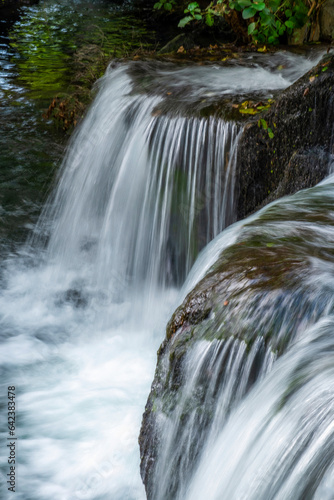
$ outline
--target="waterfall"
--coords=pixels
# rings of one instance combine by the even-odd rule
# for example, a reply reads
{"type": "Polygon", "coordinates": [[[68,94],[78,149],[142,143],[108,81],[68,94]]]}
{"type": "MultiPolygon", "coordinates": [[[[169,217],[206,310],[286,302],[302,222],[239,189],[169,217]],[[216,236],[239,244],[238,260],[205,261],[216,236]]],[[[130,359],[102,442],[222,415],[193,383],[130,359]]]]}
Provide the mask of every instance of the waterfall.
{"type": "MultiPolygon", "coordinates": [[[[141,500],[146,497],[139,473],[138,437],[144,405],[154,373],[157,349],[161,342],[168,317],[179,300],[179,290],[201,250],[214,238],[206,253],[200,257],[182,293],[202,277],[212,264],[211,259],[238,237],[240,222],[219,236],[221,231],[235,221],[235,162],[241,125],[203,112],[217,100],[235,95],[246,96],[250,86],[256,97],[272,97],[273,91],[285,88],[314,64],[311,60],[295,55],[263,57],[263,65],[257,56],[225,66],[173,65],[169,63],[124,63],[111,66],[100,82],[97,96],[70,144],[54,190],[27,244],[4,262],[0,296],[1,346],[1,404],[6,405],[7,386],[15,386],[17,391],[18,447],[18,500],[65,500],[86,499],[141,500]],[[287,62],[283,70],[277,70],[283,58],[287,62]]],[[[204,341],[185,361],[189,378],[184,401],[188,405],[188,395],[209,373],[214,385],[207,394],[202,391],[197,397],[208,405],[215,424],[211,436],[216,436],[248,394],[252,384],[265,382],[267,373],[273,373],[274,355],[264,340],[255,342],[249,354],[241,339],[225,340],[210,344],[204,341]],[[222,408],[215,407],[216,396],[222,399],[222,408]],[[221,366],[228,366],[228,371],[222,377],[221,366]],[[244,373],[244,381],[239,381],[239,372],[244,373]]],[[[203,434],[194,450],[200,460],[209,425],[204,414],[198,418],[203,425],[203,434]]],[[[0,488],[6,492],[7,460],[0,456],[0,488]]],[[[173,454],[178,435],[171,424],[171,437],[165,450],[173,454]]],[[[191,448],[193,436],[190,431],[181,437],[182,450],[191,448]]],[[[180,465],[186,475],[190,470],[191,463],[186,456],[180,465]]],[[[7,429],[1,429],[1,439],[7,440],[7,429]]],[[[187,495],[189,481],[180,488],[187,495]]],[[[198,477],[203,477],[199,461],[198,477]]]]}
{"type": "MultiPolygon", "coordinates": [[[[156,111],[163,97],[139,92],[131,72],[131,65],[122,64],[109,70],[99,83],[99,92],[80,128],[74,135],[59,173],[57,186],[27,244],[17,255],[8,258],[4,269],[3,289],[0,296],[1,338],[1,374],[3,382],[18,389],[20,418],[18,468],[20,475],[20,500],[102,498],[141,500],[145,495],[139,472],[139,452],[137,442],[144,402],[154,372],[155,356],[165,324],[175,302],[178,285],[183,282],[199,251],[227,225],[234,221],[235,161],[240,125],[214,117],[167,115],[156,111]]],[[[7,471],[3,456],[1,463],[0,486],[4,488],[7,471]]]]}
{"type": "MultiPolygon", "coordinates": [[[[212,444],[208,434],[209,427],[213,436],[222,428],[231,409],[239,403],[254,380],[263,378],[270,370],[275,359],[274,353],[269,349],[267,351],[262,338],[255,342],[248,355],[246,343],[230,338],[225,341],[199,342],[195,349],[188,353],[183,368],[184,387],[175,407],[172,411],[172,417],[166,417],[170,411],[168,405],[157,406],[156,411],[161,411],[160,420],[161,432],[165,438],[162,442],[156,469],[153,478],[153,486],[149,496],[158,500],[166,499],[185,498],[187,486],[187,478],[191,475],[194,465],[206,442],[212,444]]],[[[171,395],[173,392],[173,379],[168,385],[171,395]]]]}
{"type": "Polygon", "coordinates": [[[162,98],[131,94],[132,84],[126,65],[109,71],[102,81],[100,93],[69,151],[55,199],[50,212],[45,213],[42,223],[53,221],[47,250],[49,259],[54,260],[66,267],[79,267],[88,259],[100,286],[113,288],[121,282],[152,286],[182,283],[200,250],[234,220],[235,159],[238,134],[238,125],[214,118],[193,118],[156,116],[155,110],[162,98]]]}
{"type": "Polygon", "coordinates": [[[225,428],[218,433],[218,437],[199,467],[188,494],[182,497],[191,500],[201,499],[204,495],[209,499],[232,499],[243,498],[260,500],[278,498],[329,500],[333,497],[334,408],[333,403],[334,388],[333,381],[333,317],[324,319],[305,332],[303,339],[292,347],[275,365],[270,375],[260,382],[256,388],[231,415],[225,428]]]}
{"type": "MultiPolygon", "coordinates": [[[[333,175],[315,187],[277,201],[225,231],[206,248],[189,278],[191,286],[194,280],[200,280],[198,295],[190,294],[176,316],[180,317],[192,308],[191,301],[207,294],[207,286],[213,290],[211,310],[205,319],[198,322],[189,319],[177,329],[167,345],[163,345],[148,406],[153,405],[153,417],[149,418],[150,436],[142,432],[142,474],[149,499],[197,500],[207,496],[210,500],[243,498],[251,500],[332,498],[333,472],[333,319],[334,311],[333,288],[333,219],[334,179],[333,175]],[[154,440],[155,448],[148,440],[154,440]]],[[[189,283],[181,294],[186,295],[189,283]]]]}

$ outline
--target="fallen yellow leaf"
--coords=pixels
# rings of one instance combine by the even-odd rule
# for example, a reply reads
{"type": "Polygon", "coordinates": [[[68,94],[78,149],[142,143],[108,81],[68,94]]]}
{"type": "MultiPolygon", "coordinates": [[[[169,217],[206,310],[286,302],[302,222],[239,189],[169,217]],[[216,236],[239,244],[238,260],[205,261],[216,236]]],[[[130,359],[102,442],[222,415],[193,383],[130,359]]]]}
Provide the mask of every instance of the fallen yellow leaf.
{"type": "Polygon", "coordinates": [[[259,112],[255,109],[253,108],[250,108],[246,109],[239,109],[239,112],[245,114],[249,114],[254,115],[258,113],[259,112]]]}

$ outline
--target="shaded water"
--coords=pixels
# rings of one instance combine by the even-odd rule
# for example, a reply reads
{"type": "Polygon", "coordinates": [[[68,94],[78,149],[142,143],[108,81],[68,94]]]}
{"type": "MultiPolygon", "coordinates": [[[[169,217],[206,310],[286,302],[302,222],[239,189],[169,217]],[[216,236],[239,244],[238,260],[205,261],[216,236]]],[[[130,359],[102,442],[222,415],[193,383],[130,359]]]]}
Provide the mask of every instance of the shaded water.
{"type": "MultiPolygon", "coordinates": [[[[17,499],[28,500],[90,498],[124,500],[144,499],[145,495],[139,474],[139,455],[137,439],[144,404],[154,372],[156,350],[163,337],[164,325],[177,299],[177,285],[183,281],[199,250],[233,220],[233,162],[239,127],[217,119],[169,117],[155,112],[163,97],[139,86],[138,79],[132,77],[132,67],[124,65],[111,70],[102,81],[100,92],[80,130],[76,133],[61,171],[58,188],[52,196],[28,243],[14,255],[8,255],[4,264],[0,302],[1,332],[1,405],[6,405],[7,386],[15,386],[17,395],[17,499]]],[[[1,455],[1,494],[6,498],[7,456],[1,455]]],[[[270,91],[273,72],[267,68],[260,78],[263,91],[270,91]]],[[[239,92],[239,75],[230,74],[230,93],[239,92]]],[[[154,71],[167,77],[171,66],[158,65],[154,71]]],[[[244,78],[252,79],[253,68],[243,69],[244,78]]],[[[175,67],[179,87],[183,86],[183,74],[175,67]]],[[[206,76],[195,66],[194,81],[206,76]]],[[[226,69],[219,68],[218,75],[226,83],[226,69]]],[[[2,429],[1,443],[7,439],[7,429],[2,429]]],[[[211,90],[215,93],[220,85],[214,80],[211,90]]],[[[302,73],[306,59],[300,58],[302,73]]],[[[202,81],[207,93],[211,88],[202,81]]]]}
{"type": "Polygon", "coordinates": [[[44,0],[35,5],[23,6],[8,19],[1,18],[7,11],[0,8],[0,152],[0,215],[1,219],[0,234],[1,251],[11,250],[24,241],[28,232],[36,221],[54,176],[54,171],[61,161],[66,140],[61,132],[57,132],[52,124],[41,117],[56,95],[65,95],[85,85],[85,79],[78,77],[78,61],[81,51],[91,47],[98,47],[106,58],[147,45],[149,38],[145,30],[145,26],[130,13],[126,14],[118,7],[111,3],[98,0],[88,2],[84,1],[44,0]]]}

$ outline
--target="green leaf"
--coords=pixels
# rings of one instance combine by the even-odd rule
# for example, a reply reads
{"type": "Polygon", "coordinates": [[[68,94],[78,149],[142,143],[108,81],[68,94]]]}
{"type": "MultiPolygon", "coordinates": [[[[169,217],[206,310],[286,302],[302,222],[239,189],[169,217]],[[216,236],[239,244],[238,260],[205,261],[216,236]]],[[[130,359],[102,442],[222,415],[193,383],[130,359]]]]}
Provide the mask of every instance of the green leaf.
{"type": "Polygon", "coordinates": [[[253,7],[249,7],[245,9],[244,9],[242,13],[243,20],[244,19],[248,19],[254,16],[256,12],[256,11],[253,7]]]}
{"type": "Polygon", "coordinates": [[[279,0],[269,0],[268,5],[269,8],[274,12],[276,12],[280,5],[281,1],[279,0]]]}
{"type": "Polygon", "coordinates": [[[193,20],[193,17],[191,16],[186,16],[185,18],[181,19],[179,23],[178,22],[178,27],[182,28],[186,26],[189,22],[193,20]]]}
{"type": "Polygon", "coordinates": [[[328,66],[327,66],[323,68],[322,67],[322,72],[324,72],[328,70],[328,66]]]}
{"type": "Polygon", "coordinates": [[[274,243],[268,243],[265,245],[269,248],[273,247],[274,245],[274,243]]]}
{"type": "Polygon", "coordinates": [[[271,25],[273,20],[273,16],[263,15],[261,15],[263,13],[260,13],[261,18],[261,25],[262,29],[263,27],[271,25]]]}
{"type": "Polygon", "coordinates": [[[202,20],[202,15],[200,14],[195,14],[194,17],[196,20],[202,20]]]}
{"type": "Polygon", "coordinates": [[[275,44],[278,40],[277,41],[278,35],[279,34],[276,33],[272,34],[272,35],[268,37],[268,43],[273,44],[275,44]]]}
{"type": "Polygon", "coordinates": [[[153,8],[156,9],[160,9],[162,7],[162,3],[160,2],[158,2],[154,4],[153,8]]]}
{"type": "Polygon", "coordinates": [[[260,119],[260,123],[261,123],[263,129],[266,130],[268,127],[266,120],[262,119],[260,119]]]}
{"type": "Polygon", "coordinates": [[[266,7],[261,11],[265,14],[268,15],[273,16],[273,12],[272,14],[271,10],[266,7]]]}
{"type": "Polygon", "coordinates": [[[197,2],[193,2],[189,4],[188,7],[189,11],[193,11],[197,8],[199,8],[199,6],[197,2]]]}
{"type": "Polygon", "coordinates": [[[292,16],[292,11],[290,9],[286,9],[288,10],[285,10],[285,15],[288,19],[289,18],[292,16]]]}
{"type": "Polygon", "coordinates": [[[259,3],[255,3],[253,4],[253,8],[257,10],[255,11],[260,11],[264,10],[266,6],[265,7],[265,3],[261,3],[263,2],[259,3]]]}
{"type": "MultiPolygon", "coordinates": [[[[260,32],[257,37],[257,39],[260,43],[264,43],[266,40],[265,36],[260,32]]],[[[258,50],[259,52],[259,49],[258,50]]]]}
{"type": "Polygon", "coordinates": [[[243,114],[247,114],[254,115],[258,113],[257,109],[253,108],[248,108],[246,109],[239,109],[239,112],[243,114]]]}
{"type": "Polygon", "coordinates": [[[165,10],[170,11],[172,10],[172,4],[170,3],[165,3],[164,6],[165,10]]]}
{"type": "Polygon", "coordinates": [[[248,35],[251,35],[254,31],[256,27],[256,23],[254,22],[252,23],[248,26],[248,35]]]}
{"type": "Polygon", "coordinates": [[[214,24],[214,20],[210,13],[209,12],[206,16],[206,17],[205,21],[208,26],[212,26],[214,24]]]}
{"type": "Polygon", "coordinates": [[[243,8],[248,7],[253,5],[251,1],[249,0],[238,0],[237,2],[239,6],[243,8]]]}
{"type": "Polygon", "coordinates": [[[289,20],[285,22],[285,26],[287,26],[289,28],[293,29],[295,26],[294,22],[293,22],[290,20],[289,20]]]}

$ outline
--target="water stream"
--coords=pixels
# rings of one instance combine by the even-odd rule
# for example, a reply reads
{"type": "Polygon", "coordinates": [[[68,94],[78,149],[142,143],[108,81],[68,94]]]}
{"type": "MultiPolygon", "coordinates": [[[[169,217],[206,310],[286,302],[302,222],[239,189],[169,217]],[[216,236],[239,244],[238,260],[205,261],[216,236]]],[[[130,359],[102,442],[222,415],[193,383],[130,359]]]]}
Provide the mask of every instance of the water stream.
{"type": "MultiPolygon", "coordinates": [[[[139,473],[138,433],[145,402],[154,373],[157,349],[163,338],[166,321],[179,299],[179,290],[200,250],[234,220],[233,206],[235,154],[240,126],[217,118],[170,116],[156,112],[165,97],[149,89],[167,84],[187,91],[187,100],[223,94],[246,93],[250,81],[266,95],[287,86],[314,64],[308,57],[282,54],[276,61],[286,60],[287,71],[282,75],[267,58],[261,67],[257,57],[246,64],[212,67],[212,80],[200,66],[181,68],[160,64],[144,69],[145,78],[134,77],[137,63],[112,66],[99,84],[99,93],[81,127],[74,135],[59,174],[57,185],[38,222],[30,231],[28,242],[11,253],[7,244],[3,257],[0,300],[1,342],[1,409],[6,404],[7,386],[15,386],[17,397],[17,491],[14,497],[20,500],[71,500],[75,499],[138,500],[146,497],[139,473]]],[[[1,498],[11,498],[6,486],[7,457],[1,452],[1,498]]],[[[1,446],[4,451],[8,429],[1,426],[1,446]]],[[[4,236],[10,240],[9,222],[4,236]]]]}
{"type": "Polygon", "coordinates": [[[333,314],[318,322],[313,328],[303,331],[303,338],[289,349],[288,353],[275,363],[271,373],[254,388],[249,395],[232,413],[224,429],[216,432],[216,442],[210,441],[211,449],[207,449],[207,456],[202,461],[186,496],[181,498],[202,499],[204,494],[210,499],[235,499],[239,498],[256,499],[316,499],[329,500],[333,498],[333,352],[333,314]]]}
{"type": "MultiPolygon", "coordinates": [[[[333,297],[333,175],[316,187],[278,201],[225,231],[207,246],[186,283],[184,293],[217,261],[217,248],[229,254],[220,276],[222,287],[207,319],[192,327],[186,336],[182,326],[174,335],[169,348],[159,361],[159,374],[155,381],[154,409],[156,422],[151,434],[158,432],[159,444],[156,462],[149,483],[149,498],[167,499],[232,498],[288,499],[320,498],[327,491],[325,498],[332,498],[332,405],[330,401],[333,388],[330,377],[334,304],[333,297]]],[[[211,287],[217,286],[214,276],[210,280],[211,287]]]]}

